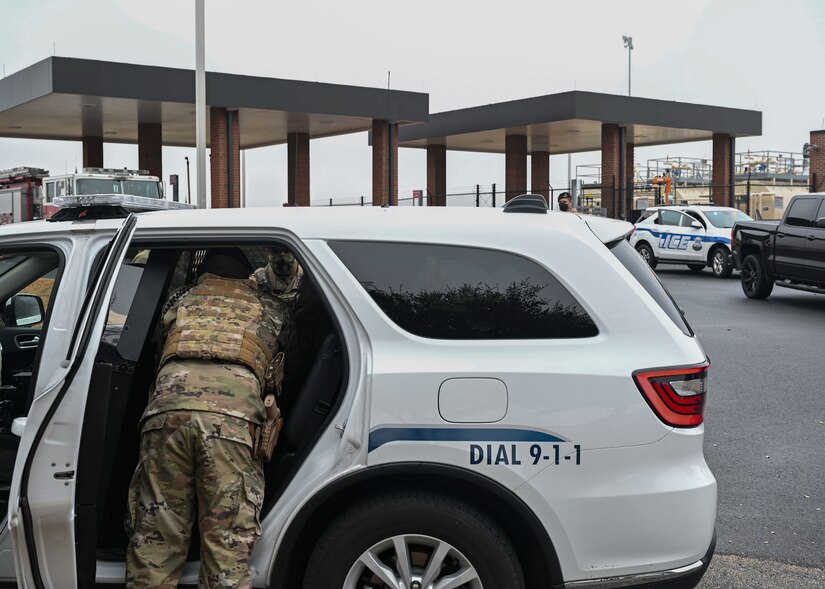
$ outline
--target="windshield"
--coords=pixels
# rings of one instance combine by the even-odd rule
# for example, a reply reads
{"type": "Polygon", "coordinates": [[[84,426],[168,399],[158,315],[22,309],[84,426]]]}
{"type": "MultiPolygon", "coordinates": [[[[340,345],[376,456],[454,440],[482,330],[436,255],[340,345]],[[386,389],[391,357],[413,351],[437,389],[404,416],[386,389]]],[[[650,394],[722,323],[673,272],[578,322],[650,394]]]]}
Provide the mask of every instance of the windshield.
{"type": "Polygon", "coordinates": [[[736,222],[753,220],[751,217],[743,212],[736,210],[717,210],[711,211],[705,210],[704,213],[712,224],[713,225],[718,228],[732,228],[736,222]]]}
{"type": "Polygon", "coordinates": [[[117,179],[85,178],[77,180],[77,195],[114,194],[125,194],[129,195],[153,198],[160,198],[159,185],[158,181],[150,180],[127,179],[123,180],[117,179]]]}
{"type": "Polygon", "coordinates": [[[85,179],[78,179],[76,183],[76,195],[114,194],[121,194],[120,185],[120,181],[115,179],[85,179]]]}
{"type": "Polygon", "coordinates": [[[144,180],[123,180],[123,193],[130,195],[154,198],[160,198],[160,197],[157,181],[144,180]]]}

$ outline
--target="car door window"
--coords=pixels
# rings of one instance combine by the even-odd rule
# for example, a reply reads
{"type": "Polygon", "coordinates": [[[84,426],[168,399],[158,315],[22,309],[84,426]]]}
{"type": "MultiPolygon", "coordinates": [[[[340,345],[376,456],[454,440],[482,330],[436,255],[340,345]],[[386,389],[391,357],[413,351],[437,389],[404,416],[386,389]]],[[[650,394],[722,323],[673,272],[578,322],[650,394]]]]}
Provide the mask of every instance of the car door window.
{"type": "Polygon", "coordinates": [[[5,517],[11,479],[20,438],[10,432],[13,419],[27,415],[30,388],[36,376],[37,351],[45,338],[43,327],[47,320],[51,300],[56,288],[60,269],[61,257],[53,251],[30,251],[0,252],[0,344],[2,348],[2,367],[0,371],[0,509],[5,517]]]}
{"type": "Polygon", "coordinates": [[[809,227],[813,225],[814,214],[817,208],[818,200],[814,198],[795,198],[792,203],[785,220],[785,224],[792,226],[809,227]]]}
{"type": "Polygon", "coordinates": [[[706,230],[706,223],[698,213],[694,211],[686,211],[686,214],[693,218],[691,219],[698,221],[706,230]]]}
{"type": "Polygon", "coordinates": [[[330,246],[385,314],[397,325],[412,334],[435,339],[478,339],[584,338],[598,335],[596,324],[575,297],[553,275],[533,261],[514,254],[479,248],[419,244],[348,242],[330,242],[330,246]]]}
{"type": "Polygon", "coordinates": [[[670,226],[680,226],[681,221],[684,216],[680,212],[671,210],[661,211],[660,222],[661,225],[670,226]]]}
{"type": "Polygon", "coordinates": [[[693,221],[697,220],[687,214],[680,213],[680,218],[679,223],[680,227],[692,228],[693,221]]]}
{"type": "Polygon", "coordinates": [[[820,229],[825,229],[825,200],[823,200],[819,208],[819,210],[814,220],[816,227],[820,229]]]}

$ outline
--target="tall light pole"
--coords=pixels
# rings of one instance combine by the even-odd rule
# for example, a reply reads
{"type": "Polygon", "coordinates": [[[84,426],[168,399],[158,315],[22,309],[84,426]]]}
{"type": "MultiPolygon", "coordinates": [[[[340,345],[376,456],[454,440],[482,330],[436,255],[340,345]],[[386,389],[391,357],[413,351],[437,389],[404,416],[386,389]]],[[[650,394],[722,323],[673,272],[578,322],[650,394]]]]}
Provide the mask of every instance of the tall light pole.
{"type": "Polygon", "coordinates": [[[628,49],[628,96],[631,96],[631,56],[633,48],[633,41],[631,37],[624,35],[623,36],[624,47],[628,49]]]}
{"type": "Polygon", "coordinates": [[[201,209],[206,209],[206,126],[205,93],[206,82],[205,73],[205,46],[204,31],[205,27],[204,0],[195,0],[196,8],[196,58],[195,95],[196,109],[195,113],[196,119],[196,157],[197,179],[197,206],[201,209]]]}

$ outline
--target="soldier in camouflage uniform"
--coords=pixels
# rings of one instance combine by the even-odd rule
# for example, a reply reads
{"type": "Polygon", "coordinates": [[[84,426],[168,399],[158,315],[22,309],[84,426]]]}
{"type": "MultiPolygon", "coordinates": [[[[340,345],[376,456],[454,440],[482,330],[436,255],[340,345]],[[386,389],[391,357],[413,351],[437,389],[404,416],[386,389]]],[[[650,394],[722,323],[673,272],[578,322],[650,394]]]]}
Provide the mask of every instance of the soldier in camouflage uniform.
{"type": "Polygon", "coordinates": [[[303,271],[294,256],[286,247],[278,247],[268,248],[266,257],[267,261],[266,265],[255,270],[251,278],[255,281],[258,289],[264,296],[276,298],[288,312],[283,314],[281,327],[278,340],[280,349],[291,358],[291,350],[286,349],[294,338],[293,329],[293,314],[303,276],[303,271]]]}
{"type": "Polygon", "coordinates": [[[253,276],[260,290],[271,294],[286,302],[293,302],[296,297],[303,277],[303,271],[292,253],[286,247],[274,247],[267,250],[267,264],[254,272],[253,276]]]}
{"type": "Polygon", "coordinates": [[[266,418],[261,395],[277,388],[271,368],[278,351],[278,338],[291,304],[291,297],[261,290],[255,280],[248,279],[251,266],[239,248],[211,249],[202,264],[205,272],[194,286],[172,303],[163,316],[164,342],[158,375],[142,420],[140,459],[130,487],[127,526],[130,538],[127,560],[127,587],[176,587],[186,561],[195,515],[199,518],[201,541],[201,566],[199,587],[251,587],[248,558],[261,532],[259,517],[265,495],[262,462],[252,456],[253,430],[266,418]]]}

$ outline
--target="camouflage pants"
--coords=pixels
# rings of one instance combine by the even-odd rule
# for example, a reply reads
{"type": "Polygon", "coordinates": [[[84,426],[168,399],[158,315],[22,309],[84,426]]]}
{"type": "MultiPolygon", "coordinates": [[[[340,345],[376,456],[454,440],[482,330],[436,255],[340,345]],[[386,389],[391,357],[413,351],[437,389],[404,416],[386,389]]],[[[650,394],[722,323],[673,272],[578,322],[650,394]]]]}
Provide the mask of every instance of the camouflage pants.
{"type": "Polygon", "coordinates": [[[261,531],[259,517],[263,499],[263,475],[261,462],[251,457],[251,437],[246,420],[204,411],[170,411],[146,418],[142,428],[140,460],[130,485],[127,530],[130,538],[127,556],[127,587],[176,588],[187,558],[193,522],[198,513],[201,538],[201,555],[200,588],[228,587],[251,588],[248,559],[261,531]]]}

